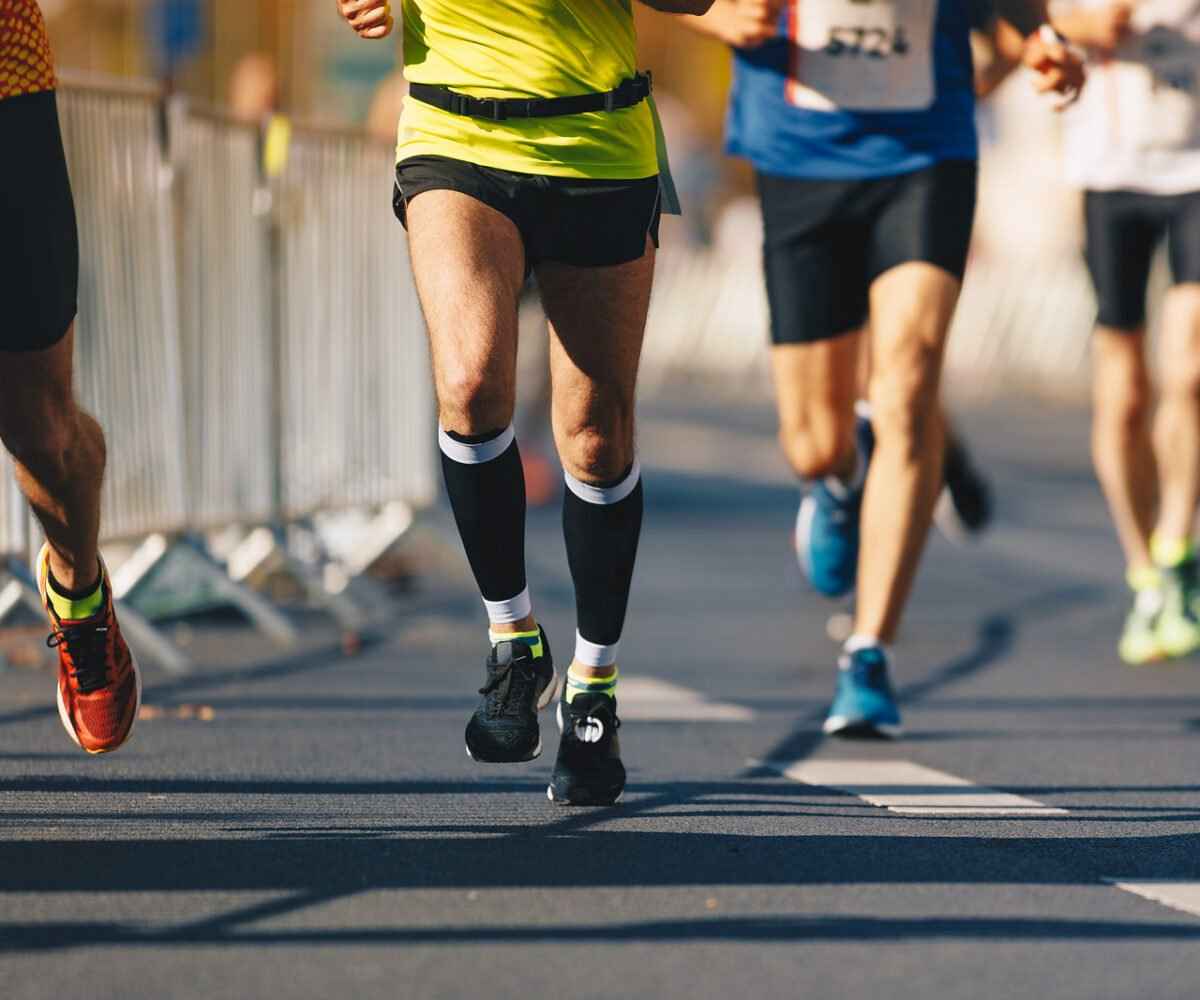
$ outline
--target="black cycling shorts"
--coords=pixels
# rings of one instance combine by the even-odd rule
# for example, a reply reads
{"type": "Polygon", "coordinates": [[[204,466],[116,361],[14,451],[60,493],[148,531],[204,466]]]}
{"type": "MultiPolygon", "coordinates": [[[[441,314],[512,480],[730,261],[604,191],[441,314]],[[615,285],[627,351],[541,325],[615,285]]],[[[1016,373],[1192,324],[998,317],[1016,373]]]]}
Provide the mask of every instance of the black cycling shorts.
{"type": "Polygon", "coordinates": [[[909,262],[928,262],[961,279],[965,267],[975,207],[977,167],[973,161],[946,161],[907,175],[864,180],[811,180],[757,175],[764,223],[764,264],[771,317],[771,336],[774,344],[807,343],[832,338],[861,327],[867,318],[869,288],[874,279],[891,268],[909,262]]]}
{"type": "Polygon", "coordinates": [[[1173,280],[1177,283],[1200,282],[1200,192],[1171,195],[1157,195],[1125,190],[1112,191],[1086,191],[1085,196],[1086,244],[1085,255],[1099,304],[1098,324],[1131,331],[1141,328],[1145,321],[1147,285],[1154,251],[1162,239],[1166,238],[1173,280]]]}
{"type": "Polygon", "coordinates": [[[64,336],[76,314],[79,273],[79,250],[74,207],[53,90],[0,100],[0,320],[0,351],[29,351],[50,348],[64,336]]]}
{"type": "Polygon", "coordinates": [[[632,180],[604,180],[565,178],[506,171],[441,156],[416,156],[398,163],[393,207],[398,218],[404,224],[406,203],[424,191],[449,190],[463,193],[487,205],[509,218],[520,232],[526,253],[526,271],[545,260],[586,267],[609,266],[630,262],[644,256],[647,235],[658,245],[660,205],[658,176],[632,180]]]}

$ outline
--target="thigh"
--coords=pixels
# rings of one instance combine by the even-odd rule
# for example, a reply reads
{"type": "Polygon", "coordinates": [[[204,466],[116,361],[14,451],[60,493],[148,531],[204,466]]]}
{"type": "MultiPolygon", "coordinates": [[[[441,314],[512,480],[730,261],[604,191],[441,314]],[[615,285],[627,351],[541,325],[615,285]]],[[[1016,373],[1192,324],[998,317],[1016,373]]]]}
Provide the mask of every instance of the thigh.
{"type": "Polygon", "coordinates": [[[969,247],[976,201],[977,167],[973,161],[943,161],[923,170],[888,180],[892,188],[882,197],[873,219],[868,244],[868,278],[873,281],[891,268],[910,263],[924,263],[940,269],[958,281],[963,277],[969,247]]]}
{"type": "MultiPolygon", "coordinates": [[[[554,428],[559,441],[584,432],[615,439],[617,453],[626,454],[632,450],[634,394],[653,277],[655,250],[652,240],[644,236],[644,253],[634,261],[606,267],[581,267],[547,260],[537,266],[536,274],[551,332],[550,351],[554,428]]],[[[616,476],[624,469],[608,469],[603,471],[616,476]]],[[[576,475],[596,470],[570,469],[576,475]]]]}
{"type": "Polygon", "coordinates": [[[869,394],[875,404],[907,406],[916,398],[928,398],[938,385],[946,340],[961,286],[960,280],[943,268],[928,262],[916,261],[898,265],[886,271],[873,282],[871,287],[870,322],[872,363],[869,394]]]}
{"type": "Polygon", "coordinates": [[[4,303],[0,323],[0,351],[35,351],[48,348],[61,340],[76,315],[79,259],[75,212],[59,126],[54,91],[43,92],[0,100],[0,212],[0,302],[4,303]]]}
{"type": "Polygon", "coordinates": [[[859,328],[866,317],[867,307],[867,281],[863,246],[864,228],[849,212],[848,203],[853,199],[857,185],[832,181],[813,181],[760,175],[758,181],[764,228],[763,259],[771,321],[771,338],[773,345],[806,344],[828,340],[859,328]]]}
{"type": "Polygon", "coordinates": [[[775,344],[770,353],[772,374],[776,395],[780,426],[790,434],[814,435],[824,440],[847,438],[853,426],[855,401],[858,395],[858,371],[863,333],[855,329],[842,336],[805,343],[775,344]]]}
{"type": "Polygon", "coordinates": [[[484,390],[509,413],[497,415],[499,420],[511,420],[515,389],[518,303],[524,279],[524,255],[521,236],[511,218],[462,191],[436,189],[408,198],[406,207],[411,259],[415,282],[427,324],[436,388],[442,402],[484,390]]]}
{"type": "Polygon", "coordinates": [[[1085,256],[1098,301],[1098,324],[1118,330],[1136,330],[1144,324],[1146,291],[1153,252],[1163,232],[1163,224],[1149,208],[1148,196],[1126,191],[1087,191],[1085,195],[1085,256]]]}

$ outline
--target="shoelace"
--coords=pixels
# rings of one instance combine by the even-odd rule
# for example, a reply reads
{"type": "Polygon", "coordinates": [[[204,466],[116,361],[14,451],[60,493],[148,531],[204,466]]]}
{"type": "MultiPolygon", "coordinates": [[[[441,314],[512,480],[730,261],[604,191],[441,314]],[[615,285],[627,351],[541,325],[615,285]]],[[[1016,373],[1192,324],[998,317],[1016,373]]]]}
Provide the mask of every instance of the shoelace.
{"type": "Polygon", "coordinates": [[[51,634],[46,641],[47,647],[54,648],[65,645],[72,664],[71,672],[81,693],[89,693],[104,687],[107,683],[107,641],[108,629],[107,625],[77,624],[62,627],[51,634]]]}
{"type": "Polygon", "coordinates": [[[521,698],[513,696],[522,694],[522,687],[528,684],[530,679],[522,674],[514,674],[514,664],[510,662],[496,666],[483,687],[478,690],[487,700],[486,709],[488,716],[494,718],[506,713],[515,714],[519,708],[521,698]]]}

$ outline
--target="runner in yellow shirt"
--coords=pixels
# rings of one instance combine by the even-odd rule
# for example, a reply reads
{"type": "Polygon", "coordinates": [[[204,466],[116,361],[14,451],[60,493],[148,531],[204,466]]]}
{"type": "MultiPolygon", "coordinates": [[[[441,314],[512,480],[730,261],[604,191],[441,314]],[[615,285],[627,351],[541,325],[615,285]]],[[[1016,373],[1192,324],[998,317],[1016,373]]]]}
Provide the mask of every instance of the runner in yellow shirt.
{"type": "MultiPolygon", "coordinates": [[[[479,762],[531,761],[542,752],[536,712],[552,703],[559,686],[545,633],[536,622],[526,578],[524,551],[525,486],[512,424],[515,400],[518,298],[527,275],[534,274],[550,324],[554,435],[565,472],[563,524],[579,619],[574,652],[557,712],[562,738],[548,795],[563,804],[612,804],[626,783],[617,740],[617,660],[642,518],[642,487],[634,447],[634,390],[652,278],[660,212],[671,203],[647,75],[638,73],[631,0],[406,0],[401,6],[405,70],[410,86],[399,129],[395,209],[408,228],[412,265],[430,336],[445,483],[463,543],[487,610],[491,644],[482,701],[466,727],[467,750],[479,762]]],[[[337,0],[340,14],[365,38],[383,38],[394,26],[385,0],[337,0]]],[[[652,7],[674,13],[704,13],[712,0],[644,0],[652,7]]]]}
{"type": "Polygon", "coordinates": [[[73,351],[79,259],[74,206],[57,116],[53,63],[40,9],[32,0],[0,0],[0,438],[14,459],[18,484],[40,521],[48,540],[37,557],[37,581],[52,628],[50,643],[58,652],[57,702],[61,721],[72,741],[93,755],[115,750],[127,740],[137,719],[141,679],[113,612],[111,589],[98,554],[100,494],[106,455],[104,435],[96,421],[78,408],[73,391],[73,351]]]}

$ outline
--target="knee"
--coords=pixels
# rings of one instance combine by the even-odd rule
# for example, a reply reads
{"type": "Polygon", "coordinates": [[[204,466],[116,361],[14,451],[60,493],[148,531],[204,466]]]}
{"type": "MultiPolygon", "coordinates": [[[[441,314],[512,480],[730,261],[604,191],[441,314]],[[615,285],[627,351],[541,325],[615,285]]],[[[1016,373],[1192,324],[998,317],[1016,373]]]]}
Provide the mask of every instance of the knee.
{"type": "Polygon", "coordinates": [[[831,414],[821,416],[807,415],[797,418],[786,418],[781,421],[779,431],[780,445],[794,473],[803,479],[817,479],[841,473],[853,449],[854,433],[852,417],[831,414]]]}
{"type": "Polygon", "coordinates": [[[871,398],[873,413],[872,423],[876,438],[883,444],[893,440],[913,456],[922,453],[939,424],[940,416],[939,383],[939,360],[933,353],[921,351],[910,363],[882,371],[872,379],[871,398]]]}
{"type": "Polygon", "coordinates": [[[1140,366],[1132,367],[1120,372],[1110,372],[1096,384],[1094,402],[1095,427],[1098,432],[1127,436],[1140,433],[1147,424],[1153,403],[1152,390],[1148,373],[1140,366]]]}
{"type": "Polygon", "coordinates": [[[614,408],[602,415],[592,414],[564,422],[558,435],[558,448],[564,468],[574,477],[584,482],[597,483],[610,482],[620,477],[634,461],[632,409],[623,413],[621,408],[614,408]]]}
{"type": "Polygon", "coordinates": [[[462,434],[479,434],[507,427],[513,418],[514,406],[513,389],[508,380],[481,370],[460,366],[452,370],[441,372],[438,381],[438,398],[439,420],[444,429],[462,434]]]}

